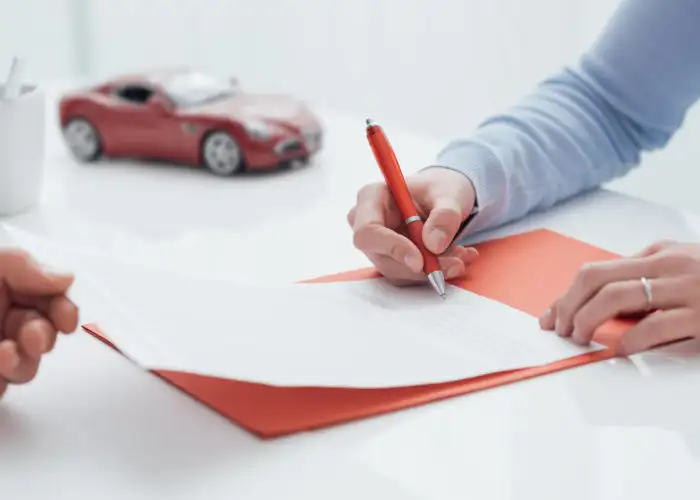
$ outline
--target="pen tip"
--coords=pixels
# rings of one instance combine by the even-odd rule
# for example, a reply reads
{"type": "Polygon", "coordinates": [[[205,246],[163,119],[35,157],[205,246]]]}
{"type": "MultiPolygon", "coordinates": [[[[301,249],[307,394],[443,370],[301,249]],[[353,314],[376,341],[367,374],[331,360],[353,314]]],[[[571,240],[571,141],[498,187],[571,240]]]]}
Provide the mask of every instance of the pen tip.
{"type": "Polygon", "coordinates": [[[374,123],[372,119],[368,118],[365,120],[367,127],[368,127],[373,125],[374,123]]]}

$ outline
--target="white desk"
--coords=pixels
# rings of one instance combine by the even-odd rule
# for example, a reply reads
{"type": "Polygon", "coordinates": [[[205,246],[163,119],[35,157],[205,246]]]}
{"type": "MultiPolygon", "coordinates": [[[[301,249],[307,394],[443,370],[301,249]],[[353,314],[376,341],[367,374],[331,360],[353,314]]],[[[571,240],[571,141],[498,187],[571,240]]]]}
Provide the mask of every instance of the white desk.
{"type": "MultiPolygon", "coordinates": [[[[700,347],[689,345],[639,357],[633,361],[611,361],[376,418],[268,442],[256,438],[136,367],[82,332],[61,340],[32,384],[10,390],[0,406],[0,496],[13,500],[144,499],[385,499],[616,499],[698,498],[700,478],[700,347]]],[[[317,164],[298,172],[224,180],[190,169],[120,163],[77,165],[67,158],[56,135],[49,137],[49,175],[44,206],[34,213],[13,220],[22,227],[74,244],[166,267],[178,266],[191,272],[247,279],[290,281],[367,264],[353,246],[344,218],[359,185],[379,177],[364,138],[362,119],[323,112],[328,128],[327,148],[317,164]]],[[[520,230],[543,225],[622,253],[630,253],[659,238],[698,239],[700,219],[610,192],[598,192],[509,229],[520,230]]],[[[429,162],[442,143],[404,133],[389,125],[387,131],[409,170],[429,162]]],[[[100,319],[83,310],[83,320],[100,319]]]]}

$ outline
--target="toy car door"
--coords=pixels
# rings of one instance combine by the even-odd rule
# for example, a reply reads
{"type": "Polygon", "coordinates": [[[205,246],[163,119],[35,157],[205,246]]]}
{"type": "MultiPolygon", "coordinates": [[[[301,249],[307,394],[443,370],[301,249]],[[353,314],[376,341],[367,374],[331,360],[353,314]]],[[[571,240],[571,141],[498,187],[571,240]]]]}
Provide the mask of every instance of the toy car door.
{"type": "Polygon", "coordinates": [[[111,119],[112,134],[118,146],[120,156],[134,157],[148,159],[178,161],[182,155],[183,145],[177,141],[179,135],[183,135],[181,126],[166,102],[164,102],[156,90],[146,85],[140,84],[126,84],[114,90],[119,104],[114,108],[111,119]]]}

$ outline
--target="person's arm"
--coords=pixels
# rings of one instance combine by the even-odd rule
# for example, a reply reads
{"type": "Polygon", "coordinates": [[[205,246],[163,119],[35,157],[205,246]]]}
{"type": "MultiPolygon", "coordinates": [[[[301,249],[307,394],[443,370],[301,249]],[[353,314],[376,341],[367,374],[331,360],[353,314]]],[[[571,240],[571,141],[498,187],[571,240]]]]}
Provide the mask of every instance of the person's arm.
{"type": "Polygon", "coordinates": [[[542,82],[533,92],[504,113],[491,117],[480,125],[470,138],[452,141],[438,156],[435,165],[454,169],[467,175],[475,187],[479,212],[469,223],[466,230],[469,234],[515,220],[533,211],[545,209],[562,200],[591,189],[626,173],[640,162],[641,152],[663,147],[681,125],[688,109],[700,96],[700,0],[624,0],[595,43],[581,58],[576,66],[566,69],[542,82]]]}

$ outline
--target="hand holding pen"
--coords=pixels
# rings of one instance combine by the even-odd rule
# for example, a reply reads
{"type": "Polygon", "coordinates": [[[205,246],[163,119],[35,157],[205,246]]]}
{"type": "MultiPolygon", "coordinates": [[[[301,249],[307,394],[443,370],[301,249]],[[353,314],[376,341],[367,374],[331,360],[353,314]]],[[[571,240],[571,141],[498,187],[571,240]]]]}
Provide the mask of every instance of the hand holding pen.
{"type": "MultiPolygon", "coordinates": [[[[413,242],[402,214],[386,181],[366,185],[358,193],[356,205],[349,211],[347,220],[353,230],[354,245],[365,254],[383,276],[396,285],[403,285],[427,281],[426,272],[432,272],[430,267],[425,266],[424,252],[436,255],[439,267],[447,280],[463,277],[467,267],[478,254],[475,249],[458,246],[452,243],[461,225],[469,216],[474,206],[475,194],[471,182],[464,175],[445,168],[428,168],[405,178],[405,185],[418,215],[422,217],[423,229],[413,237],[422,237],[418,244],[413,242]]],[[[399,168],[395,156],[392,151],[388,157],[399,168]]],[[[380,147],[380,159],[388,156],[380,147]]],[[[381,129],[368,126],[368,132],[381,129]]],[[[370,144],[374,141],[368,133],[370,144]]],[[[386,147],[391,148],[386,140],[386,147]]]]}

